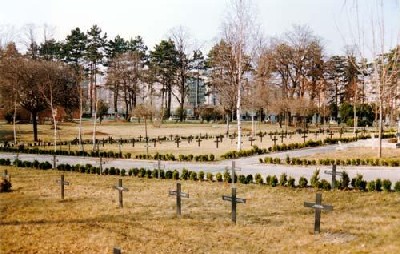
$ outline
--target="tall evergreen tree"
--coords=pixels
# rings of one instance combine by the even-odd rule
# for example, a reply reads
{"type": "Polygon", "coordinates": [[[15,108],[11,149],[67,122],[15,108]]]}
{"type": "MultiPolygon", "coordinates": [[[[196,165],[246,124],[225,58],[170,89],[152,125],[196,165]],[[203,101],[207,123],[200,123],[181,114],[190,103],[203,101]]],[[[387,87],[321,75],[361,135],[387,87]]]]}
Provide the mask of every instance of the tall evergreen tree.
{"type": "Polygon", "coordinates": [[[177,59],[178,53],[176,49],[175,44],[172,40],[163,40],[155,46],[154,50],[150,52],[150,66],[153,70],[157,77],[157,81],[163,85],[161,92],[162,100],[162,110],[165,109],[164,114],[164,118],[170,118],[171,114],[172,88],[174,84],[178,64],[177,59]]]}

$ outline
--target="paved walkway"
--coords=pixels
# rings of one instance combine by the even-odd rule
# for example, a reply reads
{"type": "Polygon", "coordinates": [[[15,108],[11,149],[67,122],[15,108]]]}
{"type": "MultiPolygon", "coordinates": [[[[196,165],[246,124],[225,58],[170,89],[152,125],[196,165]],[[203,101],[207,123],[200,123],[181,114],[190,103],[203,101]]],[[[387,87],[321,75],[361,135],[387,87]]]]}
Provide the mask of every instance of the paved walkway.
{"type": "MultiPolygon", "coordinates": [[[[258,159],[266,156],[277,157],[283,159],[287,156],[292,157],[308,156],[314,154],[335,151],[338,145],[328,145],[328,146],[309,148],[292,151],[278,152],[267,155],[261,155],[244,158],[236,159],[236,165],[240,170],[237,174],[253,174],[260,173],[264,178],[268,175],[277,175],[278,179],[282,172],[298,180],[302,175],[309,180],[316,169],[320,169],[320,178],[329,180],[330,176],[323,174],[323,170],[329,170],[331,166],[294,166],[280,165],[260,164],[258,159]]],[[[353,166],[338,166],[337,171],[345,170],[351,178],[358,174],[362,174],[366,180],[370,180],[378,178],[389,179],[393,182],[400,181],[400,167],[389,167],[353,166]]],[[[180,170],[184,168],[191,170],[198,171],[202,170],[206,172],[222,172],[226,169],[230,169],[232,164],[232,160],[224,160],[224,161],[204,163],[183,162],[161,161],[162,169],[175,169],[180,170]]],[[[126,159],[103,159],[105,163],[102,167],[113,167],[129,169],[135,167],[141,167],[153,169],[157,167],[157,161],[126,159]]],[[[70,156],[61,156],[57,156],[58,163],[78,164],[85,164],[89,163],[95,166],[99,166],[99,158],[70,156]]],[[[35,160],[52,162],[53,158],[51,155],[42,155],[20,154],[18,159],[31,161],[35,160]]],[[[14,160],[16,155],[9,153],[0,153],[0,158],[7,158],[14,160]]],[[[351,146],[356,146],[355,142],[350,144],[343,144],[342,147],[351,146]]],[[[366,141],[357,141],[361,143],[366,141]]]]}

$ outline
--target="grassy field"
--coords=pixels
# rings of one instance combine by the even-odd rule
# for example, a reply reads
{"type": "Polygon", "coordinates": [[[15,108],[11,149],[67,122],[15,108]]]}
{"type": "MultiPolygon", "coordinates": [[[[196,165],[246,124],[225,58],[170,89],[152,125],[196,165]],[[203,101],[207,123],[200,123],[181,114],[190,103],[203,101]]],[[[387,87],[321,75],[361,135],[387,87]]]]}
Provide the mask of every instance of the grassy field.
{"type": "MultiPolygon", "coordinates": [[[[179,219],[175,215],[175,199],[167,196],[168,190],[175,189],[175,181],[143,179],[127,177],[123,178],[123,185],[130,189],[124,193],[124,208],[118,208],[117,191],[111,188],[117,183],[117,177],[80,174],[65,172],[65,179],[71,183],[65,190],[65,201],[60,200],[59,187],[55,181],[59,179],[60,171],[44,171],[7,167],[12,176],[13,192],[0,194],[0,253],[111,253],[114,246],[120,246],[124,253],[324,253],[400,253],[400,193],[379,193],[343,192],[339,191],[323,192],[323,202],[334,206],[334,212],[322,212],[321,235],[313,235],[314,214],[312,209],[302,207],[304,201],[314,201],[316,191],[312,189],[291,189],[280,187],[275,188],[256,185],[238,185],[238,197],[248,198],[248,203],[238,205],[238,225],[232,225],[230,221],[230,203],[221,200],[221,195],[230,193],[230,184],[220,183],[182,181],[182,191],[189,192],[191,198],[183,200],[183,217],[179,219]]],[[[0,172],[7,168],[1,167],[0,172]]]]}
{"type": "MultiPolygon", "coordinates": [[[[372,158],[374,159],[379,158],[378,153],[378,149],[370,147],[352,147],[344,150],[336,151],[321,153],[314,154],[311,156],[298,157],[300,158],[313,159],[317,160],[329,158],[332,159],[342,159],[340,160],[349,159],[372,158]]],[[[382,157],[380,158],[387,159],[400,159],[400,149],[392,148],[382,148],[382,157]]]]}
{"type": "MultiPolygon", "coordinates": [[[[228,151],[236,150],[236,140],[232,140],[225,138],[223,142],[219,144],[218,150],[216,147],[215,139],[202,140],[200,148],[194,139],[190,145],[186,140],[182,140],[178,148],[174,141],[164,141],[157,143],[155,147],[153,142],[149,143],[148,151],[151,156],[158,152],[162,154],[171,153],[176,155],[181,154],[185,155],[194,154],[192,155],[214,154],[217,158],[228,151]]],[[[195,136],[200,134],[216,135],[224,134],[226,131],[226,124],[164,124],[160,127],[154,127],[150,124],[148,130],[148,134],[150,138],[154,138],[173,135],[187,136],[191,135],[195,136]]],[[[97,127],[97,140],[107,139],[110,135],[116,140],[121,138],[126,139],[138,138],[140,136],[145,136],[144,124],[117,122],[105,122],[97,127]]],[[[138,154],[146,154],[146,145],[144,142],[136,143],[134,147],[130,144],[124,144],[120,148],[118,144],[107,144],[98,146],[101,151],[110,151],[119,152],[130,153],[134,156],[138,154]]],[[[58,141],[70,141],[78,137],[78,125],[73,123],[62,123],[58,132],[58,141]]],[[[262,142],[258,136],[255,141],[251,143],[247,137],[243,137],[243,142],[242,149],[247,150],[252,149],[251,144],[256,145],[261,148],[271,147],[274,143],[269,135],[265,135],[262,142]]],[[[28,124],[17,124],[18,140],[25,143],[32,142],[32,126],[28,124]]],[[[38,125],[38,131],[39,139],[48,142],[54,141],[52,125],[38,125]]],[[[271,125],[255,123],[255,133],[261,131],[269,133],[269,132],[282,131],[278,125],[271,125]]],[[[0,140],[12,140],[12,125],[0,124],[0,140]]],[[[83,139],[92,140],[92,122],[85,122],[83,126],[83,139]]],[[[304,142],[303,138],[299,135],[294,135],[289,138],[284,139],[284,143],[300,143],[304,142]]],[[[75,151],[80,150],[80,145],[63,146],[58,146],[56,150],[68,150],[75,151]]],[[[242,128],[244,135],[250,135],[251,131],[251,122],[244,122],[242,128]]],[[[326,135],[318,135],[310,134],[306,140],[313,139],[313,140],[324,139],[330,136],[326,135]]],[[[90,143],[84,146],[84,151],[90,151],[94,148],[90,143]]],[[[236,125],[230,125],[230,135],[236,131],[236,125]]],[[[344,133],[343,137],[352,137],[353,133],[344,133]]],[[[282,144],[279,135],[276,144],[282,144]]],[[[53,150],[53,147],[40,148],[43,149],[53,150]]],[[[337,133],[332,137],[339,138],[339,134],[337,133]]],[[[296,128],[290,128],[289,131],[294,131],[296,128]]]]}

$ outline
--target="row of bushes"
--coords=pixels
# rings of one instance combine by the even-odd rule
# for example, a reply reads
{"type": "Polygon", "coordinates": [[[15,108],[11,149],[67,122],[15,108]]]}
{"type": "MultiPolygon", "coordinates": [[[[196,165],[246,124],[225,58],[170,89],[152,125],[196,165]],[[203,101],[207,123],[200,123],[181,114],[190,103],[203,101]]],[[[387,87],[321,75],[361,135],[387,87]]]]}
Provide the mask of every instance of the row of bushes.
{"type": "MultiPolygon", "coordinates": [[[[400,159],[378,159],[380,158],[374,159],[370,158],[362,159],[359,158],[355,159],[328,159],[330,158],[314,160],[316,159],[310,159],[291,158],[288,156],[285,157],[284,163],[291,165],[305,165],[303,166],[312,165],[323,165],[328,166],[333,164],[345,166],[383,166],[396,167],[400,166],[400,159]]],[[[280,158],[266,157],[264,159],[260,158],[259,161],[261,163],[275,164],[279,164],[283,163],[283,162],[280,158]]]]}
{"type": "MultiPolygon", "coordinates": [[[[315,141],[311,139],[303,143],[293,143],[276,145],[267,148],[261,149],[255,146],[250,150],[230,151],[220,156],[223,159],[231,159],[250,156],[255,155],[266,154],[270,152],[281,151],[287,151],[299,149],[307,147],[316,147],[321,146],[325,144],[333,144],[339,141],[345,143],[352,142],[357,140],[357,138],[327,138],[322,141],[320,140],[315,141]]],[[[359,139],[371,138],[368,134],[367,136],[360,136],[359,139]]]]}
{"type": "MultiPolygon", "coordinates": [[[[264,178],[258,173],[254,175],[235,175],[233,179],[227,168],[223,173],[219,172],[214,175],[210,172],[199,171],[199,172],[189,170],[184,168],[181,172],[177,170],[165,170],[138,168],[132,168],[128,170],[113,167],[101,169],[90,164],[80,165],[58,164],[57,169],[61,171],[72,171],[89,174],[108,175],[133,176],[141,178],[150,178],[191,180],[196,181],[225,182],[230,183],[233,181],[245,184],[254,183],[274,187],[279,186],[296,188],[294,187],[305,188],[311,186],[318,189],[329,190],[332,188],[331,183],[324,179],[320,179],[319,175],[320,171],[316,170],[309,181],[307,178],[301,176],[297,184],[295,179],[285,173],[281,174],[278,179],[276,175],[269,175],[264,178]]],[[[368,182],[364,180],[362,175],[357,174],[355,178],[350,179],[347,173],[343,172],[341,179],[336,182],[337,189],[346,190],[353,189],[363,191],[382,191],[380,190],[390,191],[392,187],[391,181],[387,179],[382,180],[378,179],[368,182]]],[[[17,167],[30,167],[38,169],[46,170],[51,168],[51,164],[47,162],[40,163],[37,161],[32,162],[26,161],[16,160],[11,164],[17,167]]],[[[10,160],[0,159],[0,165],[11,165],[10,160]]],[[[394,184],[394,191],[400,192],[400,180],[394,184]]]]}

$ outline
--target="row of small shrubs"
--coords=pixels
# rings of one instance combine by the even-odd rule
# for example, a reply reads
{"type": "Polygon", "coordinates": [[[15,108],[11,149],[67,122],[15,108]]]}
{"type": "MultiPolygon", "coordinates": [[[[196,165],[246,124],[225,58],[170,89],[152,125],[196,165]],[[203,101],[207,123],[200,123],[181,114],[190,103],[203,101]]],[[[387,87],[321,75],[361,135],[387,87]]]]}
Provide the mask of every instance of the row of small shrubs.
{"type": "Polygon", "coordinates": [[[230,151],[220,156],[223,159],[233,159],[242,157],[246,157],[254,155],[259,155],[268,153],[268,151],[266,148],[262,149],[255,145],[254,146],[253,144],[252,149],[248,150],[234,151],[230,151]]]}
{"type": "Polygon", "coordinates": [[[358,159],[332,159],[328,158],[315,160],[316,159],[301,159],[295,157],[291,158],[288,155],[283,162],[280,158],[267,157],[261,158],[259,160],[260,163],[275,164],[280,164],[284,162],[289,165],[305,165],[303,166],[312,165],[323,165],[327,166],[333,164],[345,166],[358,166],[362,165],[367,166],[383,166],[396,167],[400,166],[400,159],[374,159],[370,158],[364,159],[356,158],[358,159]]]}
{"type": "MultiPolygon", "coordinates": [[[[295,179],[285,173],[281,174],[278,179],[276,175],[268,175],[264,178],[258,173],[254,175],[235,175],[233,178],[227,168],[223,173],[219,172],[214,175],[210,172],[199,171],[199,172],[189,170],[184,168],[180,173],[178,170],[165,170],[138,168],[132,168],[128,170],[113,167],[105,168],[101,171],[99,167],[95,167],[90,164],[81,165],[79,164],[72,165],[66,164],[58,164],[57,169],[61,171],[72,171],[89,174],[108,175],[133,176],[141,178],[153,178],[183,180],[221,182],[231,183],[233,180],[242,184],[248,184],[252,183],[274,187],[280,186],[284,187],[301,188],[305,188],[310,186],[318,189],[329,190],[332,188],[331,183],[324,179],[320,179],[320,171],[316,170],[309,181],[307,178],[301,176],[297,184],[295,179]]],[[[343,172],[341,179],[336,182],[337,188],[341,190],[347,190],[351,189],[363,191],[391,191],[392,187],[392,182],[387,179],[378,179],[368,182],[364,180],[362,175],[357,174],[355,178],[350,179],[347,173],[343,172]]],[[[49,162],[39,162],[36,160],[32,162],[28,161],[22,161],[17,159],[11,164],[17,167],[28,167],[46,170],[53,167],[49,162]]],[[[394,186],[395,192],[400,192],[400,181],[397,181],[394,186]]],[[[8,165],[9,159],[0,159],[1,165],[8,165]]]]}

